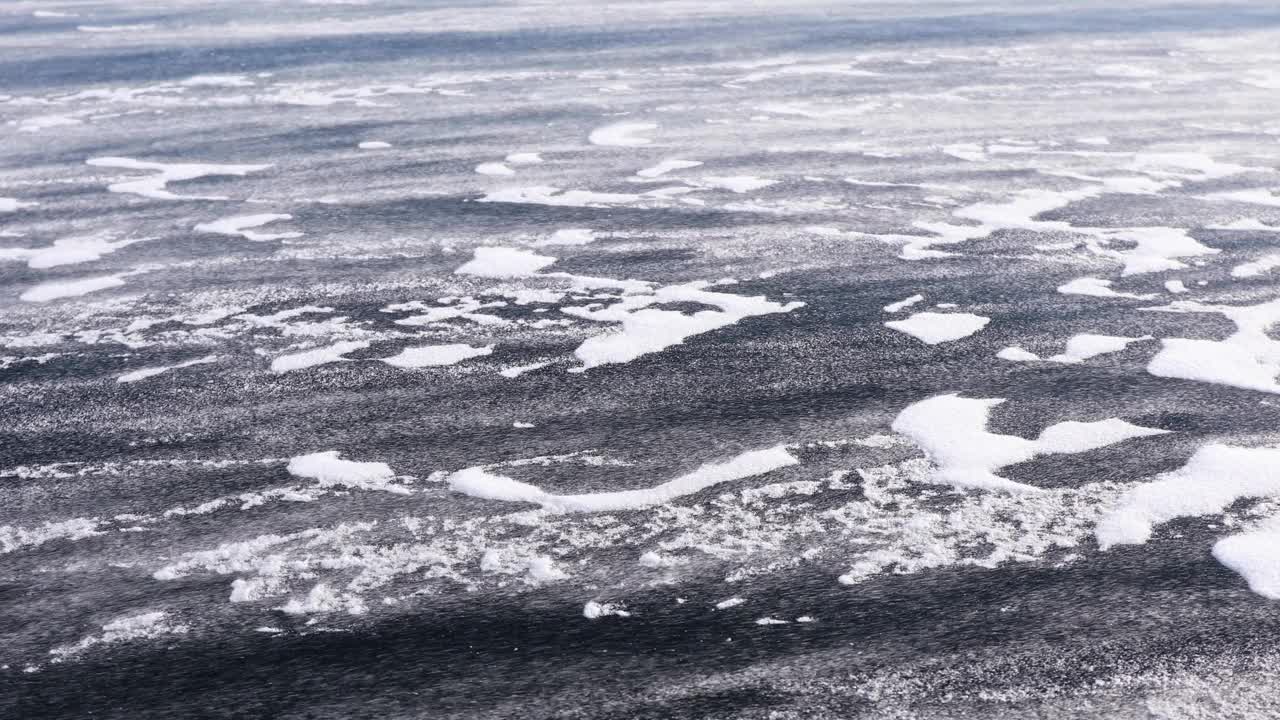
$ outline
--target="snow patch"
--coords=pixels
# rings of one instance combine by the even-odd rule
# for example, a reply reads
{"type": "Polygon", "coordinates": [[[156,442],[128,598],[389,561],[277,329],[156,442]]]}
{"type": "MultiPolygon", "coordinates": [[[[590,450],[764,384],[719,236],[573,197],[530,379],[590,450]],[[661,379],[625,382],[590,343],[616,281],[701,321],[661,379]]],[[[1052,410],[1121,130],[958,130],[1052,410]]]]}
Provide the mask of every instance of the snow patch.
{"type": "Polygon", "coordinates": [[[514,176],[516,171],[499,162],[486,162],[475,167],[475,172],[479,174],[491,176],[514,176]]]}
{"type": "Polygon", "coordinates": [[[783,445],[747,452],[723,463],[708,463],[691,472],[656,486],[634,490],[567,495],[549,494],[535,486],[493,473],[479,466],[457,471],[447,478],[450,489],[477,498],[514,502],[531,502],[556,513],[585,513],[636,510],[667,504],[677,499],[723,483],[760,475],[799,463],[783,445]]]}
{"type": "Polygon", "coordinates": [[[902,300],[887,305],[883,307],[883,312],[893,313],[898,312],[924,300],[923,294],[916,294],[902,300]]]}
{"type": "Polygon", "coordinates": [[[93,166],[148,171],[154,171],[154,174],[123,182],[108,184],[108,191],[118,193],[128,193],[154,199],[183,199],[226,200],[226,196],[183,196],[167,191],[167,183],[213,176],[243,176],[271,168],[270,164],[249,165],[245,164],[166,163],[143,161],[122,157],[96,157],[86,160],[86,164],[93,166]]]}
{"type": "Polygon", "coordinates": [[[1151,294],[1135,294],[1119,292],[1111,289],[1112,281],[1091,277],[1085,277],[1073,280],[1058,287],[1057,291],[1062,294],[1069,294],[1108,298],[1121,298],[1147,300],[1156,297],[1151,294]]]}
{"type": "Polygon", "coordinates": [[[1222,341],[1178,338],[1167,338],[1162,341],[1162,348],[1150,361],[1147,367],[1149,373],[1156,376],[1192,380],[1273,393],[1280,393],[1276,378],[1280,371],[1280,341],[1272,340],[1267,331],[1280,320],[1280,299],[1252,306],[1203,305],[1193,301],[1176,301],[1169,306],[1154,309],[1172,312],[1217,313],[1225,316],[1236,325],[1236,331],[1222,341]]]}
{"type": "Polygon", "coordinates": [[[64,298],[81,296],[102,290],[119,287],[125,285],[124,274],[118,274],[70,280],[51,281],[39,284],[23,292],[19,297],[22,301],[31,302],[46,302],[64,298]]]}
{"type": "Polygon", "coordinates": [[[1000,468],[1027,461],[1044,454],[1077,453],[1110,445],[1134,438],[1165,434],[1170,431],[1136,426],[1115,418],[1091,422],[1061,422],[1045,428],[1036,440],[991,433],[986,428],[991,408],[1003,403],[1004,399],[972,399],[946,393],[913,404],[902,410],[892,424],[892,430],[908,437],[924,450],[938,468],[930,481],[955,487],[1020,492],[1038,492],[1040,488],[1008,480],[995,474],[1000,468]]]}
{"type": "Polygon", "coordinates": [[[216,362],[218,358],[217,354],[203,357],[182,362],[174,365],[140,369],[117,377],[117,383],[131,383],[143,380],[172,370],[177,369],[216,362]]]}
{"type": "Polygon", "coordinates": [[[623,618],[630,617],[631,613],[625,610],[623,605],[611,603],[602,603],[595,601],[588,601],[583,608],[583,616],[588,619],[593,620],[608,616],[615,616],[623,618]]]}
{"type": "Polygon", "coordinates": [[[233,236],[239,236],[251,241],[269,241],[301,237],[303,233],[297,232],[271,233],[259,233],[252,230],[272,222],[292,220],[292,215],[286,214],[254,214],[228,217],[207,223],[196,224],[193,229],[197,232],[201,232],[233,236]]]}
{"type": "Polygon", "coordinates": [[[651,144],[652,140],[641,135],[658,128],[657,124],[638,122],[622,122],[612,124],[593,130],[589,135],[588,139],[591,144],[600,146],[635,147],[651,144]]]}
{"type": "Polygon", "coordinates": [[[456,269],[455,274],[469,275],[488,278],[517,278],[536,274],[556,261],[554,257],[539,255],[530,251],[515,248],[495,247],[479,247],[474,250],[473,259],[456,269]]]}
{"type": "Polygon", "coordinates": [[[318,487],[327,489],[337,487],[385,491],[403,495],[411,494],[410,488],[394,484],[395,475],[389,465],[379,462],[363,462],[340,459],[340,451],[324,451],[291,458],[286,469],[291,475],[316,481],[318,487]]]}
{"type": "Polygon", "coordinates": [[[703,163],[699,161],[676,159],[664,160],[653,166],[642,169],[636,172],[637,177],[648,179],[658,178],[670,172],[679,170],[688,169],[701,166],[703,163]]]}
{"type": "Polygon", "coordinates": [[[945,313],[918,312],[905,319],[885,322],[885,326],[912,336],[930,345],[953,341],[972,335],[982,329],[990,322],[990,318],[969,313],[945,313]]]}
{"type": "Polygon", "coordinates": [[[566,246],[578,246],[592,243],[596,239],[593,230],[584,228],[565,228],[554,231],[550,237],[532,244],[536,247],[557,245],[566,246]]]}
{"type": "Polygon", "coordinates": [[[345,354],[368,347],[370,343],[366,341],[341,341],[328,346],[297,353],[280,356],[273,360],[270,368],[274,373],[281,374],[297,370],[329,363],[343,361],[345,354]]]}
{"type": "Polygon", "coordinates": [[[406,348],[397,355],[381,359],[387,364],[402,368],[436,367],[453,365],[471,358],[489,355],[493,352],[494,345],[475,347],[464,344],[446,344],[440,345],[406,348]]]}

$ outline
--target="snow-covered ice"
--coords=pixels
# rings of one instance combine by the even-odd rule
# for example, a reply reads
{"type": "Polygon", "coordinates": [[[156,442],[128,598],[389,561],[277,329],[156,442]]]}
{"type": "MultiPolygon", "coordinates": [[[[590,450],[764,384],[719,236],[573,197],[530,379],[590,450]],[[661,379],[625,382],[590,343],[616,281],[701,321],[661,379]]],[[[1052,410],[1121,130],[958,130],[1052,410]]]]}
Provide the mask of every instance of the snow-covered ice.
{"type": "Polygon", "coordinates": [[[387,364],[402,368],[411,368],[434,367],[453,365],[468,359],[488,355],[493,352],[493,345],[474,347],[464,344],[447,344],[405,348],[397,355],[381,359],[387,364]]]}
{"type": "Polygon", "coordinates": [[[948,313],[918,312],[905,319],[884,322],[885,326],[916,338],[927,344],[932,345],[958,340],[969,336],[983,329],[990,322],[990,318],[970,313],[948,313]]]}

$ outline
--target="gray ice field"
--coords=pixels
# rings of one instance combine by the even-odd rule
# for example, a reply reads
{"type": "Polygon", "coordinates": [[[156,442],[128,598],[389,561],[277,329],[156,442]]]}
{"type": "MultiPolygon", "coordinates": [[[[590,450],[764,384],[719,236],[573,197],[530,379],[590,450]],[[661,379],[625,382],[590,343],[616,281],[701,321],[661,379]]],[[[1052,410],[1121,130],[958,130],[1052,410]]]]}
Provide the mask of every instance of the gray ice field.
{"type": "Polygon", "coordinates": [[[241,0],[9,1],[0,6],[0,718],[260,718],[478,720],[1255,719],[1280,718],[1280,12],[1275,2],[908,2],[241,0]]]}

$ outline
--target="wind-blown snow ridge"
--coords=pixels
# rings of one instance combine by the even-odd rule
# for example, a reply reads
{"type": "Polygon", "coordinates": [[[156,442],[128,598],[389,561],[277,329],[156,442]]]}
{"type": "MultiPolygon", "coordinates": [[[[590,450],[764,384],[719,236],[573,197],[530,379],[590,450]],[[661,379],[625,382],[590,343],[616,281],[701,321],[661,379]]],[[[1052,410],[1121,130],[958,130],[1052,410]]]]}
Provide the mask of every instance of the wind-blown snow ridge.
{"type": "Polygon", "coordinates": [[[511,502],[535,503],[550,511],[562,513],[589,513],[643,509],[672,502],[679,498],[719,484],[764,474],[799,462],[782,444],[771,448],[746,452],[726,462],[706,464],[691,472],[656,486],[634,490],[567,495],[550,494],[532,485],[489,472],[482,465],[457,471],[447,478],[451,490],[478,498],[511,502]]]}
{"type": "Polygon", "coordinates": [[[892,424],[892,429],[908,437],[921,447],[938,467],[931,480],[956,487],[1022,492],[1037,492],[1040,488],[1008,480],[995,474],[1000,468],[1030,460],[1040,455],[1078,453],[1118,443],[1133,438],[1164,434],[1170,431],[1138,426],[1113,418],[1092,422],[1065,421],[1046,427],[1036,440],[992,433],[986,429],[990,410],[1005,399],[972,399],[946,393],[913,404],[902,410],[892,424]]]}

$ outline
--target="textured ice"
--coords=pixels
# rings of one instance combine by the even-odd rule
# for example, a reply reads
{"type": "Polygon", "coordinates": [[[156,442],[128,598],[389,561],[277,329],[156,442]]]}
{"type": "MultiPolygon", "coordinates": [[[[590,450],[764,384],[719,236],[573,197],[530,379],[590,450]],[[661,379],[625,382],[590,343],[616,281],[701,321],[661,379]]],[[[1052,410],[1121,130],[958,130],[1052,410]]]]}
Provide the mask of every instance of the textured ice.
{"type": "MultiPolygon", "coordinates": [[[[49,649],[108,634],[102,625],[157,611],[192,635],[88,648],[134,704],[147,702],[143,668],[196,654],[216,671],[221,647],[254,656],[301,643],[318,652],[422,618],[554,618],[596,603],[577,640],[620,648],[627,633],[652,631],[665,648],[686,623],[720,649],[656,671],[649,689],[608,684],[634,675],[611,650],[568,669],[621,715],[704,710],[705,698],[738,700],[744,683],[768,696],[727,713],[827,716],[834,706],[876,715],[1198,715],[1168,697],[1176,676],[1198,674],[1205,703],[1237,699],[1202,676],[1206,648],[1242,681],[1257,662],[1264,617],[1277,590],[1277,497],[1242,498],[1165,533],[1222,536],[1172,563],[1153,555],[1187,536],[1099,559],[1092,539],[1099,520],[1189,441],[1245,447],[1274,443],[1277,327],[1257,321],[1242,342],[1219,309],[1273,303],[1277,273],[1275,42],[1269,7],[1162,8],[1159,1],[1071,9],[968,2],[937,5],[675,2],[614,4],[600,17],[580,2],[424,4],[299,0],[244,15],[228,4],[193,13],[194,4],[27,3],[11,12],[1,127],[12,138],[0,189],[0,271],[9,282],[0,332],[11,502],[0,536],[21,597],[0,660],[28,696],[75,714],[102,675],[49,666],[49,649]],[[547,499],[657,487],[701,462],[784,441],[796,464],[635,511],[556,512],[547,499]],[[926,443],[962,442],[988,459],[933,463],[887,427],[897,411],[945,386],[963,397],[1010,396],[991,422],[926,443]],[[961,589],[945,633],[898,622],[888,646],[840,617],[937,587],[961,589]],[[933,346],[881,326],[921,310],[995,321],[968,339],[933,346]],[[97,276],[128,282],[69,303],[18,302],[31,287],[97,276]],[[372,473],[299,478],[283,468],[308,454],[392,463],[372,473]],[[171,163],[274,163],[248,178],[162,179],[171,163]],[[1064,456],[1126,433],[1111,417],[1187,431],[1064,456]],[[490,501],[450,491],[450,472],[475,465],[489,476],[490,501]],[[1039,492],[953,491],[979,473],[1045,487],[1039,492]],[[192,227],[281,212],[297,219],[214,235],[192,227]],[[1210,546],[1227,571],[1205,580],[1164,571],[1204,561],[1210,546]],[[415,365],[454,359],[443,348],[494,350],[451,366],[401,371],[383,361],[415,365]],[[83,36],[75,25],[156,24],[155,31],[83,36]],[[1142,312],[1185,296],[1218,316],[1142,312]],[[854,644],[815,649],[813,615],[854,644]],[[120,155],[165,166],[85,166],[85,158],[120,155]],[[276,376],[269,366],[346,360],[349,364],[276,376]],[[71,22],[31,19],[35,7],[79,12],[71,22]],[[305,230],[306,242],[249,243],[245,239],[305,230]],[[709,606],[736,595],[751,605],[714,614],[709,606]],[[235,197],[233,204],[172,201],[181,195],[235,197]],[[217,364],[173,370],[182,359],[217,356],[217,364]],[[1151,586],[1154,612],[1127,613],[1151,586]],[[1061,612],[1080,594],[1097,612],[1061,612]],[[403,41],[424,28],[443,42],[403,41]],[[516,175],[477,175],[481,163],[516,175]]],[[[510,684],[563,660],[525,638],[509,647],[510,673],[471,672],[444,652],[439,666],[476,692],[399,694],[393,714],[572,714],[583,696],[562,682],[510,684]]],[[[323,691],[293,710],[325,715],[323,691]]],[[[181,716],[191,698],[163,698],[181,716]]]]}

